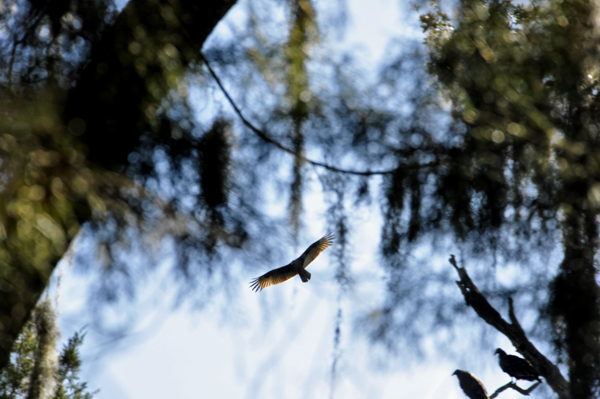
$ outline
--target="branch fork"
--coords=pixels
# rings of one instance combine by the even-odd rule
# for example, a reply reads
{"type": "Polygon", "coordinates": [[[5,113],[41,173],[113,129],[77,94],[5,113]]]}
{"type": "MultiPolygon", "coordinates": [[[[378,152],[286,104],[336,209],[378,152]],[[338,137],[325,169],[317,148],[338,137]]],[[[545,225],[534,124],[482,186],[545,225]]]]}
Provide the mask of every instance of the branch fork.
{"type": "MultiPolygon", "coordinates": [[[[456,283],[460,289],[468,306],[472,307],[480,318],[504,335],[510,340],[516,349],[544,378],[548,384],[558,395],[560,399],[569,399],[568,383],[556,366],[542,354],[538,350],[528,339],[515,314],[513,301],[510,297],[508,303],[509,307],[508,314],[510,323],[503,319],[499,312],[491,305],[470,278],[465,268],[459,266],[454,255],[451,255],[449,261],[458,273],[459,279],[456,283]]],[[[526,395],[537,387],[537,383],[525,391],[512,382],[500,388],[492,395],[495,395],[508,388],[512,388],[526,395]]]]}

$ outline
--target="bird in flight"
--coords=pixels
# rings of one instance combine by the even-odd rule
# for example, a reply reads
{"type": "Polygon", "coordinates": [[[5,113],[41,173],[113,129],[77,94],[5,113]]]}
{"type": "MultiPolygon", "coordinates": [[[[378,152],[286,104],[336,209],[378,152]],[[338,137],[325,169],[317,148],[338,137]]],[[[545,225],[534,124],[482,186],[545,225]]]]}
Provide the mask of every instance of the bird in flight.
{"type": "Polygon", "coordinates": [[[302,255],[287,265],[273,270],[255,279],[250,282],[250,288],[256,292],[272,285],[276,285],[284,282],[298,275],[304,283],[310,281],[311,274],[304,269],[322,252],[327,248],[332,245],[335,238],[334,234],[330,232],[307,248],[302,255]]]}
{"type": "Polygon", "coordinates": [[[513,378],[530,381],[540,381],[539,374],[536,372],[528,361],[522,358],[512,355],[507,355],[502,349],[498,348],[494,353],[499,355],[499,364],[502,370],[513,378]]]}
{"type": "Polygon", "coordinates": [[[465,394],[471,399],[488,399],[487,393],[485,388],[481,381],[475,377],[472,373],[465,371],[457,369],[452,375],[456,375],[458,377],[460,386],[465,394]]]}

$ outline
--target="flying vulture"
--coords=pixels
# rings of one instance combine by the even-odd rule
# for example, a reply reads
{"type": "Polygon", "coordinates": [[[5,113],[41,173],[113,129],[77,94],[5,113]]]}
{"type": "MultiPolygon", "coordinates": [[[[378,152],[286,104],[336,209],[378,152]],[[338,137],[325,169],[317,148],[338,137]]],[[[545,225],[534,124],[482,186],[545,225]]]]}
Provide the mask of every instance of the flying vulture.
{"type": "Polygon", "coordinates": [[[471,399],[488,399],[487,393],[484,386],[472,373],[465,371],[457,369],[452,375],[456,375],[458,377],[460,386],[465,394],[471,399]]]}
{"type": "Polygon", "coordinates": [[[536,372],[528,361],[522,358],[512,355],[507,355],[502,349],[498,348],[494,353],[499,355],[499,364],[502,370],[513,378],[530,381],[540,381],[539,377],[539,373],[536,372]]]}
{"type": "Polygon", "coordinates": [[[300,274],[301,282],[308,282],[312,275],[305,269],[317,256],[332,244],[335,238],[334,234],[330,232],[310,246],[301,256],[285,266],[272,270],[265,274],[255,279],[250,282],[250,288],[256,292],[272,285],[276,285],[284,282],[300,274]]]}

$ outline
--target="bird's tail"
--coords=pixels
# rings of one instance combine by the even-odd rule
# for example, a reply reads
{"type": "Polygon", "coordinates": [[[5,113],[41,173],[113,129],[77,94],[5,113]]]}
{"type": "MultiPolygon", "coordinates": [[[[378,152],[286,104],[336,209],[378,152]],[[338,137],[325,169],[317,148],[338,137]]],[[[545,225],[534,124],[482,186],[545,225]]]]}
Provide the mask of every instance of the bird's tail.
{"type": "Polygon", "coordinates": [[[301,269],[301,270],[299,273],[299,275],[302,281],[303,282],[305,283],[309,281],[311,277],[311,274],[307,271],[305,269],[301,269]]]}

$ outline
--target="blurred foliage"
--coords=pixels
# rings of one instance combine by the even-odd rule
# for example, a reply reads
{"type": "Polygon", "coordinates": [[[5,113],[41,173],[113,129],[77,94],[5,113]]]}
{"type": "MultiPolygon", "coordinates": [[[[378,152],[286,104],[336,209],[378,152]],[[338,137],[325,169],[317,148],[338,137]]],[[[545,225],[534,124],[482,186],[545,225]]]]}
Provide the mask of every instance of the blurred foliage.
{"type": "Polygon", "coordinates": [[[35,285],[34,295],[0,306],[0,317],[24,321],[59,258],[77,234],[74,262],[99,275],[90,296],[111,303],[135,296],[136,287],[161,260],[172,259],[172,277],[180,283],[181,297],[192,292],[200,307],[216,292],[232,296],[234,270],[263,264],[281,249],[282,230],[294,241],[305,228],[303,198],[308,187],[317,181],[329,208],[325,221],[338,234],[335,277],[343,293],[357,288],[351,273],[352,233],[358,212],[379,205],[382,217],[380,257],[387,284],[383,304],[357,317],[362,330],[389,349],[423,350],[428,336],[450,354],[461,323],[471,318],[452,282],[451,269],[433,265],[431,258],[459,248],[470,272],[493,303],[506,304],[506,297],[513,296],[531,337],[556,344],[556,357],[570,368],[573,397],[590,397],[598,388],[600,322],[596,262],[599,197],[597,40],[591,3],[575,0],[527,2],[463,0],[448,14],[435,4],[419,18],[426,34],[424,44],[405,40],[390,43],[376,75],[368,73],[352,54],[341,54],[332,38],[343,29],[320,23],[343,13],[339,6],[316,5],[309,0],[251,2],[243,5],[244,17],[202,50],[253,129],[226,110],[217,86],[204,67],[199,52],[207,36],[233,2],[158,1],[150,3],[132,0],[118,13],[110,2],[40,2],[14,0],[2,8],[0,82],[3,93],[1,124],[2,174],[0,271],[7,298],[35,285]],[[519,277],[500,285],[497,278],[503,271],[519,277]],[[562,241],[563,263],[553,260],[562,241]]]}
{"type": "MultiPolygon", "coordinates": [[[[54,267],[74,241],[83,223],[88,223],[85,231],[94,232],[94,249],[85,255],[92,263],[103,265],[104,279],[100,290],[132,274],[123,271],[117,257],[128,246],[135,228],[146,243],[157,237],[178,236],[183,246],[181,253],[200,246],[200,252],[210,257],[219,239],[239,247],[244,238],[239,234],[230,240],[228,230],[241,229],[228,214],[207,226],[197,223],[208,217],[202,213],[188,222],[181,209],[146,182],[159,173],[157,157],[166,149],[177,163],[187,155],[198,159],[201,131],[193,133],[186,101],[186,86],[171,90],[181,78],[185,66],[198,57],[198,50],[215,25],[233,3],[215,2],[208,5],[185,4],[175,1],[154,3],[148,8],[144,2],[132,1],[117,15],[112,1],[5,1],[0,5],[1,37],[0,88],[2,95],[0,114],[1,187],[0,210],[0,363],[5,364],[12,344],[47,284],[54,267]],[[146,137],[153,142],[145,156],[154,157],[151,168],[135,176],[131,173],[143,155],[131,155],[131,168],[126,171],[127,159],[136,147],[143,151],[146,137]],[[194,136],[192,147],[182,140],[181,126],[186,129],[186,137],[194,136]],[[187,11],[178,18],[173,7],[184,7],[187,11]],[[198,21],[190,22],[192,13],[200,13],[198,21]],[[199,225],[205,234],[197,232],[199,225]]],[[[222,132],[215,135],[220,140],[204,140],[205,161],[221,163],[210,166],[227,168],[228,144],[222,132]],[[212,159],[214,147],[221,145],[220,155],[212,159]]],[[[128,294],[123,289],[130,281],[114,285],[100,297],[110,300],[128,294]]],[[[207,208],[216,208],[226,201],[224,183],[217,195],[207,194],[207,208]]],[[[185,181],[198,176],[196,168],[192,175],[185,169],[185,181]]],[[[177,179],[175,172],[168,179],[177,179]]]]}
{"type": "Polygon", "coordinates": [[[88,56],[92,43],[98,40],[105,26],[113,20],[115,9],[112,0],[86,0],[82,1],[66,0],[55,1],[43,0],[7,0],[0,3],[0,31],[4,35],[0,44],[0,85],[11,93],[30,94],[37,88],[49,85],[69,86],[74,79],[80,66],[80,62],[88,56]]]}
{"type": "Polygon", "coordinates": [[[72,399],[90,399],[94,396],[87,391],[87,383],[79,381],[78,375],[81,365],[81,361],[79,357],[79,348],[83,344],[84,334],[75,333],[64,346],[58,357],[54,347],[59,334],[55,321],[56,316],[48,299],[43,299],[33,313],[32,320],[27,322],[15,343],[11,355],[11,362],[0,373],[0,398],[4,399],[33,398],[72,399]]]}
{"type": "MultiPolygon", "coordinates": [[[[600,293],[597,280],[598,218],[599,206],[596,194],[600,183],[600,157],[597,66],[599,61],[597,32],[592,17],[595,11],[591,2],[572,0],[514,4],[504,1],[463,1],[459,7],[455,26],[450,24],[446,15],[437,10],[421,17],[424,31],[429,31],[427,43],[431,51],[430,71],[439,81],[453,105],[453,113],[464,132],[464,148],[469,157],[461,159],[455,169],[469,171],[458,175],[458,179],[467,179],[474,190],[482,193],[481,202],[486,208],[480,217],[486,230],[510,223],[525,221],[531,227],[533,214],[538,217],[544,232],[551,224],[560,230],[563,244],[563,259],[553,280],[545,288],[551,292],[544,313],[549,319],[556,349],[569,368],[570,395],[579,398],[596,397],[600,391],[600,293]],[[515,215],[513,220],[505,220],[507,214],[515,215]]],[[[465,209],[465,220],[470,212],[465,209]]]]}
{"type": "MultiPolygon", "coordinates": [[[[79,230],[81,224],[93,216],[100,217],[106,214],[108,204],[116,205],[116,201],[109,200],[110,194],[106,192],[107,187],[116,184],[104,182],[116,180],[109,175],[101,176],[87,168],[82,147],[68,132],[69,128],[62,123],[55,110],[53,94],[41,91],[33,101],[21,97],[3,98],[2,105],[0,143],[2,179],[2,195],[0,199],[0,228],[2,239],[0,246],[0,290],[1,301],[0,330],[4,334],[13,335],[17,333],[21,324],[27,317],[30,308],[36,303],[54,268],[79,230]]],[[[2,346],[10,344],[2,341],[2,346]]]]}

